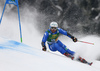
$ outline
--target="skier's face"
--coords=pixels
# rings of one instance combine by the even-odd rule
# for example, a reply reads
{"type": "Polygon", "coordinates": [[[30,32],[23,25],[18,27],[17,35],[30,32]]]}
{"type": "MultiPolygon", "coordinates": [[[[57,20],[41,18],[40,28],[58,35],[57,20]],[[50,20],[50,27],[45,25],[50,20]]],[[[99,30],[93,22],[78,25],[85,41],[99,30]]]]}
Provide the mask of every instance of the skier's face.
{"type": "Polygon", "coordinates": [[[57,30],[57,28],[55,27],[51,27],[50,29],[52,33],[55,33],[57,30]]]}

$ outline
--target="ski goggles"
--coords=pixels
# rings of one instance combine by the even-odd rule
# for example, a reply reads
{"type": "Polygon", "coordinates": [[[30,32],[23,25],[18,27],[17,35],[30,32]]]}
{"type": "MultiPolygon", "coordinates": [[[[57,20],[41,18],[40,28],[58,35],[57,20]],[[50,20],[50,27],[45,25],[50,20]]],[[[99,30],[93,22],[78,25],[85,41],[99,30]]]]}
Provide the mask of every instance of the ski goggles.
{"type": "Polygon", "coordinates": [[[52,27],[49,29],[53,30],[57,30],[57,28],[56,27],[52,27]]]}

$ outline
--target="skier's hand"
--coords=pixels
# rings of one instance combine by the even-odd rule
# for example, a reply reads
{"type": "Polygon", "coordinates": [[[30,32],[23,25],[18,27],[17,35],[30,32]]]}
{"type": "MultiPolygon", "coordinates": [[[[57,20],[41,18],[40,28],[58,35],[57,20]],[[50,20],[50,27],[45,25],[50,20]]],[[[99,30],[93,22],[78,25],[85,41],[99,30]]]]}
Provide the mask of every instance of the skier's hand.
{"type": "Polygon", "coordinates": [[[44,51],[46,51],[46,47],[44,42],[41,43],[43,48],[41,49],[44,51]]]}
{"type": "Polygon", "coordinates": [[[46,51],[46,46],[45,46],[41,49],[44,51],[46,51]]]}
{"type": "Polygon", "coordinates": [[[73,40],[75,42],[77,42],[77,38],[74,37],[73,40]]]}

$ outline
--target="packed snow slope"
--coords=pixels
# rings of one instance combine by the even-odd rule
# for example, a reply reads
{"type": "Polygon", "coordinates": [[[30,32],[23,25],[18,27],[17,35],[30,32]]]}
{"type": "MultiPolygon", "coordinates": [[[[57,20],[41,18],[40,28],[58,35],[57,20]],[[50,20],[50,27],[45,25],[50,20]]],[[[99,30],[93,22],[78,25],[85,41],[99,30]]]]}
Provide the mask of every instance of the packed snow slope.
{"type": "Polygon", "coordinates": [[[33,47],[28,46],[22,43],[17,42],[12,40],[8,40],[3,38],[0,38],[0,71],[100,71],[100,62],[95,60],[93,65],[91,66],[90,66],[86,64],[81,63],[77,61],[74,61],[64,56],[58,55],[54,53],[49,52],[45,52],[40,50],[33,47]]]}
{"type": "MultiPolygon", "coordinates": [[[[79,39],[77,35],[76,37],[80,40],[91,42],[93,42],[95,45],[86,44],[78,42],[77,43],[73,43],[73,41],[67,37],[66,36],[62,36],[59,38],[69,49],[73,50],[83,57],[87,60],[91,62],[92,60],[93,64],[94,65],[90,66],[76,61],[73,61],[70,59],[64,56],[57,52],[50,53],[48,52],[44,52],[40,49],[42,49],[41,45],[41,41],[43,36],[43,34],[40,34],[40,32],[42,29],[40,30],[39,31],[36,25],[37,23],[38,25],[38,17],[41,16],[36,10],[33,10],[31,13],[30,10],[27,8],[22,8],[24,9],[20,9],[21,22],[22,28],[23,43],[20,43],[19,25],[17,12],[10,10],[12,9],[8,10],[6,9],[1,23],[0,26],[0,71],[41,71],[68,71],[100,71],[100,61],[95,60],[99,57],[100,57],[100,37],[95,35],[90,35],[86,36],[82,34],[82,37],[80,38],[79,39]]],[[[0,4],[0,17],[2,13],[3,5],[1,8],[1,1],[0,4]]],[[[49,26],[45,26],[48,27],[49,29],[49,26]]],[[[17,8],[15,7],[14,7],[15,9],[17,8]]]]}

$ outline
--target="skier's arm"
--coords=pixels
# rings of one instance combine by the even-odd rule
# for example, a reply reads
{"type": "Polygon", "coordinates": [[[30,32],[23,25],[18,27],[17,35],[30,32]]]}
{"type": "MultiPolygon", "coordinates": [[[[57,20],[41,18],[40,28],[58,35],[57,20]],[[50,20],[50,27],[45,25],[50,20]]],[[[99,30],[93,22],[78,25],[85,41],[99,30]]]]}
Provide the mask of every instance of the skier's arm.
{"type": "Polygon", "coordinates": [[[64,30],[60,28],[58,28],[59,32],[60,33],[67,36],[71,38],[73,38],[75,37],[71,35],[71,34],[64,30]]]}
{"type": "Polygon", "coordinates": [[[66,31],[60,28],[58,29],[59,31],[59,33],[63,34],[69,37],[75,42],[77,42],[77,38],[76,38],[66,31]]]}
{"type": "Polygon", "coordinates": [[[76,38],[67,32],[67,36],[71,37],[71,39],[75,42],[77,42],[77,38],[76,38]]]}
{"type": "Polygon", "coordinates": [[[46,47],[45,43],[49,35],[48,32],[45,32],[45,33],[42,40],[41,44],[43,48],[41,49],[44,51],[46,51],[46,47]]]}

